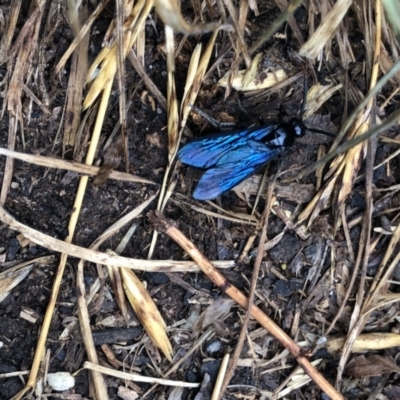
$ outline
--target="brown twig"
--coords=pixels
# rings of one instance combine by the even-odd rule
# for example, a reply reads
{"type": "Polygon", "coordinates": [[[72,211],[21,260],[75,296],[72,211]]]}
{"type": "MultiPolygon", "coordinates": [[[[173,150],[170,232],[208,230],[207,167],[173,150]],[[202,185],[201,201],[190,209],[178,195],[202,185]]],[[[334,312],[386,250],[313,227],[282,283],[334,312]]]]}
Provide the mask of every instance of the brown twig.
{"type": "MultiPolygon", "coordinates": [[[[234,286],[220,273],[215,268],[205,257],[193,243],[176,227],[174,222],[164,218],[161,213],[156,212],[152,212],[149,216],[150,221],[157,230],[166,234],[178,243],[190,256],[194,260],[213,283],[245,309],[249,307],[249,300],[239,289],[234,286]]],[[[301,348],[283,331],[258,307],[254,305],[251,308],[251,315],[294,356],[303,369],[318,386],[332,399],[345,399],[342,395],[336,391],[333,387],[317,370],[302,353],[301,348]]]]}

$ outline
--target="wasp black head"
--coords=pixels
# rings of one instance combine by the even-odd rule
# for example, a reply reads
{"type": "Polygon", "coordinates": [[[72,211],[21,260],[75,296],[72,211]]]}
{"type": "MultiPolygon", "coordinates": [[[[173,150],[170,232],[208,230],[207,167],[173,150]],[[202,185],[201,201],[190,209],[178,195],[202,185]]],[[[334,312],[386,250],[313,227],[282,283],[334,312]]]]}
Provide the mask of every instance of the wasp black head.
{"type": "Polygon", "coordinates": [[[295,135],[295,136],[300,137],[304,136],[306,133],[306,129],[307,129],[302,120],[301,120],[297,118],[293,118],[290,122],[291,126],[292,125],[295,135]]]}

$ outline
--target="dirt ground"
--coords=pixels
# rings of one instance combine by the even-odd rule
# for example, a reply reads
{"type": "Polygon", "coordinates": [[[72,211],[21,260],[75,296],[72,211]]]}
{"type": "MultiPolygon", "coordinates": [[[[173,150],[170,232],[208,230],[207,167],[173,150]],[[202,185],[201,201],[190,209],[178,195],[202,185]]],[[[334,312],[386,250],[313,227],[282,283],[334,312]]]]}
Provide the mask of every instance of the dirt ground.
{"type": "MultiPolygon", "coordinates": [[[[309,236],[301,237],[296,229],[288,229],[282,217],[275,212],[269,215],[267,238],[272,239],[285,232],[278,242],[265,251],[257,283],[255,303],[297,342],[322,337],[342,304],[362,238],[361,222],[335,228],[336,212],[333,205],[322,211],[309,228],[309,236]]],[[[126,93],[131,102],[128,113],[129,172],[156,183],[151,185],[109,179],[98,185],[90,178],[73,241],[76,245],[87,248],[113,223],[159,190],[168,161],[167,112],[154,98],[130,63],[126,62],[126,93]]],[[[58,75],[53,71],[74,37],[63,2],[59,2],[59,10],[47,3],[39,34],[39,57],[33,59],[35,73],[29,79],[22,98],[23,132],[19,128],[15,148],[18,152],[83,161],[86,147],[84,143],[75,157],[69,147],[63,154],[63,126],[70,64],[58,75]]],[[[0,304],[0,374],[30,370],[60,257],[58,253],[26,240],[6,224],[0,223],[0,273],[19,263],[51,255],[54,261],[34,267],[0,304]],[[28,310],[33,318],[23,317],[28,310]]],[[[222,270],[225,277],[244,292],[248,292],[260,237],[254,225],[209,215],[193,206],[223,214],[207,203],[194,201],[191,194],[202,172],[182,165],[172,199],[165,206],[164,215],[174,221],[209,260],[235,260],[234,267],[222,270]],[[244,258],[240,257],[250,236],[256,234],[255,240],[244,258]]],[[[11,185],[4,207],[17,221],[62,241],[68,234],[68,225],[79,181],[79,174],[15,160],[11,185]]],[[[101,290],[88,309],[100,364],[111,366],[104,347],[112,348],[119,370],[137,372],[144,376],[161,378],[171,365],[157,349],[144,339],[146,335],[132,310],[130,327],[126,327],[109,279],[103,278],[101,290]]],[[[146,285],[169,329],[175,361],[184,356],[197,341],[188,323],[214,302],[226,298],[202,273],[137,272],[146,285]]],[[[216,85],[219,79],[231,66],[234,54],[230,52],[203,82],[195,105],[218,120],[235,122],[240,128],[277,118],[286,121],[299,116],[303,94],[303,75],[290,86],[265,96],[232,91],[225,100],[225,89],[216,85]]],[[[211,325],[213,334],[170,375],[167,379],[203,384],[201,388],[177,389],[160,385],[147,396],[152,399],[209,399],[214,386],[222,357],[235,349],[245,311],[232,303],[229,311],[211,325]]],[[[359,94],[367,93],[368,83],[361,71],[367,57],[359,29],[347,31],[356,59],[347,70],[340,65],[339,50],[333,38],[333,62],[307,65],[297,55],[299,44],[289,26],[285,24],[259,50],[263,54],[262,65],[282,68],[291,76],[306,71],[308,85],[331,82],[332,77],[344,83],[346,74],[359,94]]],[[[264,367],[260,365],[283,351],[283,347],[251,319],[239,363],[223,399],[266,398],[284,382],[297,364],[294,358],[289,356],[264,367]]],[[[269,165],[268,176],[277,176],[277,200],[281,209],[298,215],[315,194],[320,183],[315,172],[291,183],[285,181],[318,159],[321,149],[327,152],[333,139],[330,135],[309,132],[269,165]]],[[[63,336],[64,329],[77,319],[76,258],[69,256],[46,344],[48,355],[48,372],[65,371],[76,373],[87,359],[78,323],[63,336]]],[[[400,198],[396,191],[384,192],[400,181],[398,157],[373,172],[374,204],[372,227],[390,227],[399,207],[400,198]]],[[[167,90],[164,25],[160,19],[154,18],[146,23],[145,71],[164,96],[167,90]]],[[[381,398],[396,399],[397,375],[390,370],[372,377],[344,375],[341,393],[348,399],[368,399],[375,387],[382,385],[381,398]]],[[[358,103],[342,91],[338,91],[304,124],[336,135],[346,117],[358,103]]],[[[147,259],[153,233],[147,214],[158,205],[156,200],[135,220],[136,230],[121,255],[135,259],[147,259]]],[[[249,47],[281,13],[274,1],[264,0],[258,3],[259,16],[249,13],[245,40],[249,47]]],[[[365,165],[362,161],[344,210],[350,222],[362,216],[366,206],[365,165]]],[[[207,44],[210,33],[188,37],[176,60],[176,98],[181,99],[192,50],[200,42],[207,44]]],[[[95,161],[100,166],[108,159],[103,147],[119,119],[119,90],[114,83],[95,161]]],[[[7,148],[10,117],[5,96],[13,65],[11,59],[0,64],[1,97],[0,148],[7,148]]],[[[109,4],[93,25],[89,40],[89,64],[100,51],[104,35],[115,13],[114,4],[109,4]]],[[[396,303],[377,311],[366,332],[395,332],[399,329],[396,303]]],[[[235,215],[251,213],[255,197],[238,196],[232,190],[218,198],[217,205],[235,215]]],[[[159,234],[153,256],[154,260],[187,260],[187,254],[167,235],[159,234]]],[[[327,380],[335,384],[340,356],[320,346],[311,357],[322,361],[317,367],[327,380]]],[[[356,283],[330,335],[336,337],[347,335],[358,287],[356,283]]],[[[62,398],[74,399],[94,397],[88,370],[77,373],[74,388],[62,394],[62,398]]],[[[128,383],[110,376],[105,376],[109,399],[118,398],[118,389],[125,385],[141,397],[150,387],[150,383],[128,383]]],[[[0,399],[10,399],[25,387],[26,375],[0,378],[0,399]]],[[[181,142],[216,131],[205,119],[194,116],[190,121],[181,142]]],[[[367,263],[367,279],[374,277],[391,238],[381,237],[367,263]]],[[[312,381],[285,397],[296,399],[327,398],[312,381]]],[[[398,142],[376,141],[376,166],[397,150],[398,142]]],[[[97,265],[87,262],[84,269],[84,281],[88,292],[98,277],[97,265]]],[[[115,249],[129,228],[128,224],[103,244],[99,250],[115,249]]],[[[307,37],[308,7],[301,7],[294,15],[303,35],[307,37]]],[[[33,11],[24,5],[18,17],[13,43],[33,11]]],[[[388,115],[397,107],[395,100],[377,112],[380,119],[388,115]]],[[[395,359],[398,351],[393,347],[375,354],[395,359]]],[[[266,205],[263,195],[253,214],[259,219],[266,205]]],[[[0,6],[3,15],[8,15],[13,3],[3,0],[0,6]]],[[[226,33],[219,33],[215,48],[226,45],[226,33]]],[[[392,92],[387,87],[376,101],[381,104],[392,92]]],[[[0,181],[4,176],[6,157],[0,156],[0,181]]],[[[119,156],[116,170],[125,171],[124,158],[119,156]]],[[[398,140],[398,129],[393,129],[384,136],[398,140]]],[[[189,18],[192,6],[185,3],[182,13],[189,18]]],[[[46,388],[44,395],[49,398],[58,398],[46,388]]],[[[88,131],[95,119],[89,116],[88,131]]],[[[25,398],[40,398],[32,392],[25,398]]],[[[176,34],[178,44],[185,35],[176,34]]],[[[396,268],[390,278],[396,281],[396,268]]],[[[399,290],[391,286],[391,294],[399,290]]]]}

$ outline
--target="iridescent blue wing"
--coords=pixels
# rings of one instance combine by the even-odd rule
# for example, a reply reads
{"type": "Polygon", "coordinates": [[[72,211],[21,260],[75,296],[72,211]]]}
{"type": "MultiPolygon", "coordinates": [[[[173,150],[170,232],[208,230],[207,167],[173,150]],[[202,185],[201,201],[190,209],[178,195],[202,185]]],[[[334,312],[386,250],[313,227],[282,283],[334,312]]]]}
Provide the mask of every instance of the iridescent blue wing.
{"type": "Polygon", "coordinates": [[[194,167],[206,169],[219,164],[221,159],[225,157],[229,158],[229,154],[239,148],[243,147],[250,141],[258,141],[265,140],[266,137],[277,129],[278,123],[272,123],[262,127],[252,128],[234,132],[210,135],[190,142],[183,147],[178,153],[178,158],[184,163],[194,167]]]}
{"type": "Polygon", "coordinates": [[[233,151],[232,150],[222,155],[217,164],[206,171],[201,178],[192,196],[198,200],[208,200],[213,199],[232,188],[253,174],[266,163],[271,160],[284,150],[281,148],[271,148],[261,143],[253,141],[248,141],[245,145],[238,147],[233,151]]]}

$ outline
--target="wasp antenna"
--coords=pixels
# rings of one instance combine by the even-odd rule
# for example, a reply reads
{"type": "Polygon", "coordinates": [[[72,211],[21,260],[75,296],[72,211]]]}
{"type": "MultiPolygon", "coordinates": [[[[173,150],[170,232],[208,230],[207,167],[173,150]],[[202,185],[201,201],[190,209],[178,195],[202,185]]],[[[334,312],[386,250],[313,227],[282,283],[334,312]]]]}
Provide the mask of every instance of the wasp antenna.
{"type": "Polygon", "coordinates": [[[331,137],[336,138],[336,135],[332,134],[332,133],[321,130],[310,128],[307,127],[305,128],[311,132],[323,134],[331,137]]]}

